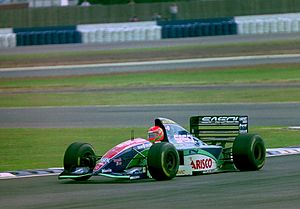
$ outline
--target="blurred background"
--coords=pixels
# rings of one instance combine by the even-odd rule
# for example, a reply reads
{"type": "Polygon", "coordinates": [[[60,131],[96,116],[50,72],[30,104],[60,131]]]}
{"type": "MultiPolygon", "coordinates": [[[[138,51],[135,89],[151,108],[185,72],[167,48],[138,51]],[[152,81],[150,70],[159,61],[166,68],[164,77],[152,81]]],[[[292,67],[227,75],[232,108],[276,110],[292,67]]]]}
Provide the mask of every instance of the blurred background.
{"type": "Polygon", "coordinates": [[[159,15],[159,19],[166,20],[171,19],[170,9],[170,5],[176,3],[178,8],[177,19],[183,20],[188,19],[211,18],[266,14],[270,14],[291,13],[300,11],[300,0],[208,0],[183,0],[179,1],[161,0],[88,0],[88,6],[83,6],[84,0],[0,0],[0,28],[15,27],[65,26],[70,25],[98,23],[129,22],[130,18],[136,17],[139,21],[149,21],[155,19],[155,16],[159,15]]]}

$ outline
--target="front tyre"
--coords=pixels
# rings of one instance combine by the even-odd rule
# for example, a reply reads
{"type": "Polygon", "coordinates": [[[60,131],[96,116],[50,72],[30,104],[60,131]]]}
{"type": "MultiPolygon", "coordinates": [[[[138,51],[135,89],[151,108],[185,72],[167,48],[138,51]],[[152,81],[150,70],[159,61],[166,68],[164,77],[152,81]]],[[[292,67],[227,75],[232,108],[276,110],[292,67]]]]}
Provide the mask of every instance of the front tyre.
{"type": "Polygon", "coordinates": [[[239,134],[241,135],[237,136],[233,144],[232,152],[234,165],[241,171],[252,171],[261,169],[264,166],[266,154],[266,151],[264,143],[262,139],[259,135],[253,134],[239,134]]]}
{"type": "Polygon", "coordinates": [[[149,150],[148,153],[147,161],[148,169],[150,173],[153,178],[160,181],[163,180],[169,180],[175,177],[177,173],[179,166],[179,155],[175,147],[171,144],[166,142],[161,142],[163,143],[157,143],[152,145],[149,150]]]}
{"type": "MultiPolygon", "coordinates": [[[[65,152],[64,157],[64,170],[71,172],[77,167],[89,167],[87,168],[92,169],[95,167],[97,158],[94,151],[93,147],[89,144],[87,143],[75,142],[70,145],[69,146],[65,152]]],[[[74,178],[74,180],[83,181],[88,179],[92,176],[86,176],[78,178],[74,178]]]]}

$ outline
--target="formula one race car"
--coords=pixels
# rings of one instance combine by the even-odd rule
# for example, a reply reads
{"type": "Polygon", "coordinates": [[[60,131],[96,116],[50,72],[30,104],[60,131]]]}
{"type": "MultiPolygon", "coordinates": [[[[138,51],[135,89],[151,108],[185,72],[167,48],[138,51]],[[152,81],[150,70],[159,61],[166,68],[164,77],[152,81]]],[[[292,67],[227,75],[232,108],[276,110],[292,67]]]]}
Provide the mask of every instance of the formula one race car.
{"type": "Polygon", "coordinates": [[[71,144],[65,152],[64,159],[64,171],[59,175],[58,179],[72,179],[80,181],[86,180],[93,176],[103,176],[121,179],[134,179],[153,178],[157,180],[168,180],[178,176],[231,171],[246,171],[259,170],[264,166],[266,153],[265,147],[262,138],[258,135],[248,133],[248,116],[194,116],[190,118],[190,133],[185,129],[170,119],[162,118],[155,119],[155,127],[162,130],[159,141],[154,142],[140,138],[131,139],[117,145],[107,152],[104,156],[98,157],[96,156],[93,148],[90,144],[77,142],[71,144]]]}

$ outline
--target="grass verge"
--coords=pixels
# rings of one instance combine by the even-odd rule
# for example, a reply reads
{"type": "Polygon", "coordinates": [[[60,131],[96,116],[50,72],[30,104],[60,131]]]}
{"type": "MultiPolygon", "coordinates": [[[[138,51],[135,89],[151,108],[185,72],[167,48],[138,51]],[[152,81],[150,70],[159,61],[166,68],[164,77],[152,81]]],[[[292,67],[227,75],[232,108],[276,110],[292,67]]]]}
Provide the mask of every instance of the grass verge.
{"type": "MultiPolygon", "coordinates": [[[[0,148],[1,152],[0,165],[0,172],[4,171],[24,169],[30,169],[54,167],[62,167],[62,164],[64,152],[68,145],[75,141],[79,141],[91,143],[94,147],[97,154],[102,155],[109,149],[120,142],[130,138],[132,128],[77,128],[37,129],[25,129],[21,128],[13,129],[6,129],[2,128],[0,131],[0,148]]],[[[285,127],[263,127],[258,126],[250,128],[249,133],[259,133],[265,141],[266,147],[270,148],[279,147],[283,147],[295,145],[299,145],[300,131],[289,130],[285,127]]],[[[134,128],[136,137],[140,137],[145,138],[147,127],[143,128],[134,128]]]]}
{"type": "Polygon", "coordinates": [[[25,107],[48,106],[72,106],[95,105],[134,105],[157,104],[183,104],[190,103],[188,104],[213,103],[254,103],[277,102],[300,102],[300,92],[298,88],[276,88],[274,89],[250,89],[228,90],[216,90],[194,91],[159,91],[145,92],[141,91],[133,92],[129,92],[85,93],[68,93],[34,94],[4,94],[0,95],[0,107],[25,107]],[[157,98],[164,98],[158,101],[157,98]]]}
{"type": "Polygon", "coordinates": [[[126,104],[130,105],[143,104],[156,104],[204,103],[269,102],[300,102],[300,93],[298,90],[299,86],[281,88],[280,84],[299,83],[300,79],[299,63],[294,65],[261,66],[216,70],[217,69],[203,70],[179,70],[174,71],[149,73],[150,72],[137,73],[83,76],[61,77],[31,78],[20,78],[0,79],[0,107],[22,107],[45,106],[64,106],[97,105],[115,105],[126,104]],[[220,88],[186,89],[174,89],[166,91],[163,88],[152,90],[154,86],[168,87],[177,85],[188,87],[195,86],[214,85],[220,88]],[[226,85],[253,84],[271,84],[278,83],[278,87],[274,86],[271,88],[266,87],[252,88],[251,86],[245,87],[226,88],[226,85]],[[158,101],[157,98],[164,98],[158,101]]]}
{"type": "Polygon", "coordinates": [[[300,82],[300,64],[286,64],[282,65],[278,64],[276,65],[261,65],[250,67],[237,67],[208,69],[197,69],[179,70],[160,72],[149,72],[119,73],[99,75],[73,76],[38,77],[14,78],[0,78],[0,89],[4,90],[21,89],[31,90],[32,89],[42,89],[85,88],[100,88],[133,87],[169,86],[176,85],[207,85],[230,84],[245,84],[262,83],[275,83],[300,82]]]}
{"type": "Polygon", "coordinates": [[[134,48],[101,50],[87,51],[82,50],[78,51],[59,51],[53,52],[14,54],[0,54],[0,67],[32,66],[76,64],[89,63],[121,62],[130,61],[150,60],[167,59],[193,58],[208,57],[238,56],[245,55],[270,54],[277,54],[300,53],[299,48],[295,47],[300,44],[300,40],[274,40],[272,41],[264,41],[232,43],[206,43],[202,41],[196,42],[192,45],[181,45],[157,47],[134,48]]]}

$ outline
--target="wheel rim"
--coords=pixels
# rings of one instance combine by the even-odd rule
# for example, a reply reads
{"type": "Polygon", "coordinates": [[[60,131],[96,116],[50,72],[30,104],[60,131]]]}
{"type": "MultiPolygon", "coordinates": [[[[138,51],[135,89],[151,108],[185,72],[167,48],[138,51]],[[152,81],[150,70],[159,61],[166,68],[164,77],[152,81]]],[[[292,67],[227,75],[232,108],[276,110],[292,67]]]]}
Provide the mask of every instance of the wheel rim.
{"type": "Polygon", "coordinates": [[[167,170],[170,171],[171,171],[175,168],[176,164],[176,157],[174,153],[173,152],[169,152],[166,157],[165,163],[166,165],[167,170]]]}
{"type": "Polygon", "coordinates": [[[92,168],[94,167],[93,163],[94,164],[93,154],[89,152],[87,153],[85,153],[80,159],[80,166],[92,168]]]}

